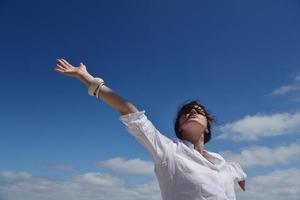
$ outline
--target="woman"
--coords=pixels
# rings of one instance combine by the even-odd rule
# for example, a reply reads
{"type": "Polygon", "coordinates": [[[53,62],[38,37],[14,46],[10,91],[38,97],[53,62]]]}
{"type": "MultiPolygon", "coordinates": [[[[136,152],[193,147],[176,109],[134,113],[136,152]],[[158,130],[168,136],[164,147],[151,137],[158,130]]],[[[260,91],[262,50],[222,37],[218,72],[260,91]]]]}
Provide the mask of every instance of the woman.
{"type": "Polygon", "coordinates": [[[86,66],[82,63],[77,67],[73,66],[64,59],[58,59],[55,70],[67,76],[75,77],[81,81],[87,86],[89,95],[94,96],[108,104],[120,113],[120,120],[125,124],[126,128],[150,153],[154,161],[155,166],[154,170],[158,180],[163,200],[198,200],[202,199],[221,200],[232,200],[236,199],[234,189],[234,181],[238,181],[241,188],[245,191],[245,181],[246,175],[243,171],[238,163],[226,162],[222,156],[216,153],[210,152],[204,149],[204,144],[210,140],[211,136],[211,123],[213,123],[214,119],[203,106],[197,101],[186,102],[178,111],[174,126],[177,138],[172,140],[160,133],[146,116],[144,110],[140,111],[131,103],[121,97],[108,87],[104,83],[103,79],[94,77],[88,73],[86,66]]]}

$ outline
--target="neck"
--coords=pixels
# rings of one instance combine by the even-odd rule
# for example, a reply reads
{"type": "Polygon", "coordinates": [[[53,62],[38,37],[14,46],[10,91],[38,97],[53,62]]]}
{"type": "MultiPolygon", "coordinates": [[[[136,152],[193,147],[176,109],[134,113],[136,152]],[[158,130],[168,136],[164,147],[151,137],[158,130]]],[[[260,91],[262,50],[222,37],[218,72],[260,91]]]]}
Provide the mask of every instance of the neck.
{"type": "Polygon", "coordinates": [[[200,138],[189,138],[191,139],[185,138],[185,140],[187,140],[193,144],[194,145],[194,149],[195,149],[202,155],[203,155],[204,145],[204,134],[201,134],[200,138]]]}
{"type": "Polygon", "coordinates": [[[203,155],[204,145],[204,141],[202,137],[200,140],[199,139],[196,143],[192,143],[194,144],[194,149],[195,149],[202,155],[203,155]]]}

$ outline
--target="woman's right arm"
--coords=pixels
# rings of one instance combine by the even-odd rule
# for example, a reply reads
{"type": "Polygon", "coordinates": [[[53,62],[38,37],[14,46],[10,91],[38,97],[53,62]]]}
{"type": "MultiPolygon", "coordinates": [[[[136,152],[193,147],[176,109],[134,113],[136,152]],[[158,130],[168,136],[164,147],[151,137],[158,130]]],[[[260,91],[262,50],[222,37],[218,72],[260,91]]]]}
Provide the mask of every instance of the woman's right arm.
{"type": "MultiPolygon", "coordinates": [[[[122,115],[126,115],[125,114],[138,112],[138,110],[133,104],[129,102],[125,99],[120,96],[106,85],[102,85],[100,88],[99,94],[97,98],[100,99],[117,111],[122,115]]],[[[75,77],[85,84],[87,88],[89,87],[91,83],[94,78],[86,69],[86,66],[81,63],[77,68],[73,66],[64,59],[57,59],[57,62],[55,70],[58,72],[67,76],[75,77]]]]}
{"type": "MultiPolygon", "coordinates": [[[[121,97],[108,87],[105,85],[101,85],[98,98],[102,100],[120,113],[121,115],[119,119],[125,124],[128,131],[150,152],[152,156],[155,161],[160,163],[164,159],[164,155],[166,155],[173,143],[172,140],[161,134],[147,117],[144,113],[146,111],[140,111],[132,104],[123,98],[121,97]]],[[[85,84],[88,88],[93,81],[94,77],[87,72],[85,65],[80,63],[79,67],[74,67],[65,60],[63,59],[58,59],[56,71],[65,75],[75,77],[85,84]]]]}

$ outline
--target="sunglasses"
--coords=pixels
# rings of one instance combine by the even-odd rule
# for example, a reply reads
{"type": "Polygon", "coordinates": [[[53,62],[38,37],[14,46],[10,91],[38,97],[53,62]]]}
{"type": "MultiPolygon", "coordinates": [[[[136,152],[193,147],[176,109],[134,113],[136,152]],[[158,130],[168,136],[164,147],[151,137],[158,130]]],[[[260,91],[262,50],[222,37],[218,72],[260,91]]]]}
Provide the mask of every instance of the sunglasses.
{"type": "Polygon", "coordinates": [[[196,109],[194,110],[199,114],[204,115],[202,116],[206,116],[206,113],[205,112],[200,106],[196,105],[186,105],[188,106],[184,106],[181,110],[181,115],[186,115],[190,113],[192,109],[196,109]]]}

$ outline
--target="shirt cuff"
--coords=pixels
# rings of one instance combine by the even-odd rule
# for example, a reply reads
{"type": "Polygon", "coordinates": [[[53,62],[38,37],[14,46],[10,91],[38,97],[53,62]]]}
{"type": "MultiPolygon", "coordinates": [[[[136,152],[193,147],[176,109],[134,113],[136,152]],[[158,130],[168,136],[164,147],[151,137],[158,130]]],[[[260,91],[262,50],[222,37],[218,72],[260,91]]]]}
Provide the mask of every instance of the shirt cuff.
{"type": "Polygon", "coordinates": [[[232,163],[230,163],[231,165],[234,169],[236,174],[235,178],[237,181],[241,181],[246,179],[247,177],[246,173],[245,173],[239,163],[230,162],[232,163]]]}
{"type": "Polygon", "coordinates": [[[124,115],[121,115],[119,118],[119,120],[125,124],[126,125],[127,125],[131,122],[133,121],[142,119],[145,115],[144,116],[145,110],[141,110],[143,111],[138,111],[133,113],[129,113],[124,115]]]}

